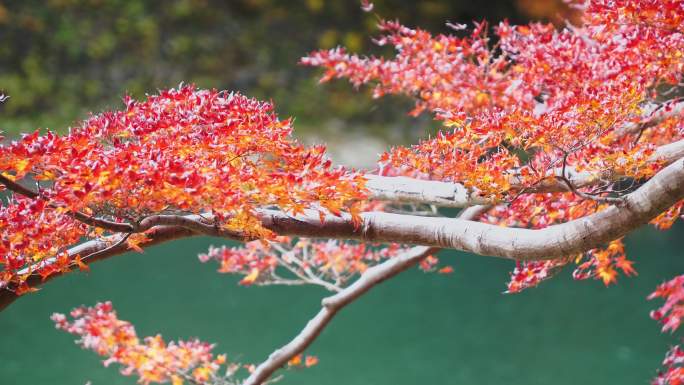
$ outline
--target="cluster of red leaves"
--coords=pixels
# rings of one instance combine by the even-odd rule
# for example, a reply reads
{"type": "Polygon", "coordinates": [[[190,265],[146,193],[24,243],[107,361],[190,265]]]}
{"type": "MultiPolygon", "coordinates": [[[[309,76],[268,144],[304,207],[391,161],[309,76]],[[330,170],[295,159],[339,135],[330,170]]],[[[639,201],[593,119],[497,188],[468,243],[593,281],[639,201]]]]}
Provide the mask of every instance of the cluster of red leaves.
{"type": "Polygon", "coordinates": [[[302,59],[301,63],[305,65],[324,67],[326,71],[320,82],[325,82],[335,78],[348,78],[356,87],[368,83],[375,82],[374,97],[380,97],[387,94],[404,94],[416,97],[416,107],[410,114],[417,115],[426,110],[434,111],[458,109],[474,112],[481,110],[492,103],[502,107],[514,102],[515,95],[509,95],[504,92],[508,87],[505,68],[508,64],[503,58],[494,58],[488,46],[487,23],[477,24],[471,35],[463,39],[447,35],[432,36],[429,32],[418,29],[414,30],[392,21],[383,21],[378,25],[383,35],[374,41],[380,45],[392,44],[399,52],[393,60],[375,57],[364,57],[348,54],[344,48],[336,48],[326,51],[317,51],[302,59]],[[489,68],[484,68],[483,63],[488,63],[489,68]]]}
{"type": "MultiPolygon", "coordinates": [[[[84,229],[59,213],[76,212],[133,224],[150,214],[163,212],[212,214],[220,226],[258,237],[269,237],[270,233],[262,227],[255,213],[255,207],[276,206],[290,213],[298,213],[308,208],[339,214],[342,209],[354,212],[352,201],[363,196],[363,177],[342,168],[332,168],[322,146],[304,147],[291,138],[291,120],[278,120],[272,105],[232,93],[196,89],[192,85],[166,90],[141,101],[126,98],[124,110],[103,113],[92,117],[62,137],[51,132],[42,135],[36,132],[0,148],[0,173],[16,182],[33,179],[41,183],[41,196],[45,198],[32,203],[18,199],[0,214],[8,222],[4,248],[14,252],[0,261],[5,275],[30,259],[34,262],[55,255],[58,249],[71,243],[84,234],[84,229]],[[59,207],[58,213],[47,208],[59,207]],[[67,232],[67,223],[74,228],[67,232]]],[[[130,237],[128,245],[143,241],[140,237],[130,237]]]]}
{"type": "MultiPolygon", "coordinates": [[[[223,246],[219,247],[210,247],[207,253],[198,255],[201,262],[216,261],[219,265],[218,271],[222,273],[232,273],[244,276],[240,283],[244,285],[259,284],[296,283],[315,283],[327,282],[337,285],[342,285],[348,282],[355,276],[364,272],[368,267],[397,256],[407,249],[396,244],[379,247],[361,243],[356,243],[333,240],[320,241],[308,239],[292,239],[288,237],[278,237],[273,242],[256,241],[248,242],[242,246],[234,247],[223,246]],[[289,274],[287,278],[283,277],[278,268],[289,274]]],[[[437,270],[436,266],[438,262],[437,257],[428,257],[419,266],[426,271],[437,270]]],[[[449,267],[438,269],[439,273],[447,273],[451,271],[449,267]]]]}
{"type": "Polygon", "coordinates": [[[596,212],[600,206],[596,201],[584,199],[570,192],[523,194],[507,205],[499,205],[488,211],[485,215],[481,216],[481,221],[511,227],[520,227],[536,229],[541,229],[557,223],[561,223],[596,212]]]}
{"type": "Polygon", "coordinates": [[[606,286],[616,282],[618,272],[620,271],[627,276],[633,276],[637,274],[636,270],[633,267],[633,262],[626,258],[624,245],[621,239],[610,241],[606,248],[596,249],[592,249],[581,256],[575,261],[578,265],[573,273],[573,278],[580,280],[591,278],[600,279],[606,286]]]}
{"type": "Polygon", "coordinates": [[[669,229],[674,223],[678,218],[682,217],[682,210],[684,207],[684,201],[680,201],[669,209],[661,214],[657,217],[653,219],[650,223],[662,230],[669,229]]]}
{"type": "Polygon", "coordinates": [[[684,352],[680,346],[674,346],[668,351],[662,365],[666,368],[664,372],[659,373],[657,377],[650,383],[653,385],[680,385],[684,384],[684,352]]]}
{"type": "MultiPolygon", "coordinates": [[[[657,167],[643,165],[654,147],[646,138],[636,143],[630,135],[625,138],[614,135],[617,126],[641,119],[643,102],[649,99],[652,88],[663,83],[677,84],[684,68],[684,35],[671,29],[663,30],[661,20],[672,22],[672,13],[682,12],[680,0],[663,2],[650,1],[628,2],[630,7],[613,9],[613,2],[595,1],[586,8],[585,25],[557,30],[552,26],[534,23],[526,26],[512,26],[504,22],[496,28],[497,42],[491,45],[485,24],[476,24],[472,33],[462,38],[449,35],[434,36],[420,29],[411,29],[394,22],[383,22],[379,25],[384,34],[376,42],[394,46],[398,53],[391,59],[350,55],[341,48],[316,52],[302,59],[303,64],[326,68],[322,81],[346,77],[355,85],[374,83],[376,97],[389,93],[408,95],[417,98],[415,113],[428,109],[454,130],[442,133],[411,147],[399,147],[382,156],[381,162],[409,171],[419,170],[430,178],[460,182],[488,197],[500,198],[510,192],[510,178],[522,179],[522,186],[529,186],[549,177],[566,153],[570,153],[567,162],[577,168],[599,174],[608,168],[621,175],[638,178],[651,176],[657,167]],[[521,166],[519,152],[511,149],[517,149],[537,159],[535,167],[513,174],[512,169],[521,166]],[[627,16],[630,12],[641,16],[637,24],[627,16]]],[[[675,131],[681,139],[681,119],[675,131]]]]}
{"type": "MultiPolygon", "coordinates": [[[[594,249],[578,256],[546,261],[530,261],[517,263],[508,285],[507,292],[515,293],[527,288],[536,286],[543,281],[551,277],[567,264],[574,261],[577,265],[573,273],[575,279],[582,280],[591,278],[601,280],[606,286],[616,282],[618,271],[621,271],[628,276],[636,274],[631,262],[625,256],[624,243],[619,239],[611,242],[604,248],[594,249]]],[[[537,229],[564,222],[590,214],[600,210],[602,205],[592,200],[584,199],[572,193],[559,193],[529,194],[521,196],[508,205],[501,205],[493,208],[481,217],[481,221],[510,227],[523,227],[537,229]]]]}
{"type": "Polygon", "coordinates": [[[5,205],[0,207],[0,264],[3,268],[0,272],[0,288],[7,288],[14,287],[18,295],[35,289],[29,287],[25,282],[27,277],[32,274],[39,274],[44,278],[54,273],[68,271],[72,265],[77,264],[84,268],[79,256],[71,257],[66,252],[66,248],[77,241],[86,234],[86,227],[58,210],[47,207],[47,202],[42,199],[33,199],[16,196],[5,205]]]}
{"type": "MultiPolygon", "coordinates": [[[[342,48],[316,52],[302,59],[303,64],[325,68],[321,81],[347,77],[354,85],[375,84],[374,95],[403,94],[417,99],[413,115],[429,109],[451,129],[411,147],[398,147],[380,157],[381,166],[422,178],[459,182],[484,197],[496,200],[512,200],[511,204],[497,207],[484,216],[485,221],[500,225],[538,229],[579,218],[607,207],[574,193],[534,193],[534,187],[556,181],[559,169],[582,173],[590,180],[616,180],[622,177],[641,179],[651,177],[661,166],[656,162],[649,162],[655,147],[684,138],[684,121],[679,117],[670,118],[642,132],[621,132],[620,127],[641,122],[646,114],[671,106],[654,104],[657,89],[681,82],[684,66],[684,35],[681,29],[684,2],[680,0],[609,1],[595,0],[584,4],[583,25],[556,29],[553,25],[534,23],[518,27],[502,22],[495,30],[496,36],[492,45],[485,24],[476,24],[472,32],[463,37],[451,35],[432,35],[424,30],[405,27],[396,22],[380,22],[382,34],[376,43],[395,47],[397,54],[390,59],[349,54],[342,48]]],[[[520,263],[513,272],[508,291],[515,292],[537,284],[574,259],[579,264],[573,276],[578,279],[597,278],[607,284],[615,282],[618,270],[630,276],[635,273],[620,240],[568,260],[520,263]]],[[[680,204],[653,221],[660,227],[668,227],[680,214],[680,204]]],[[[451,25],[456,31],[466,28],[451,25]]]]}
{"type": "MultiPolygon", "coordinates": [[[[666,302],[659,308],[651,312],[651,318],[662,323],[662,332],[673,332],[678,329],[684,316],[684,275],[680,275],[658,286],[648,299],[662,298],[666,302]]],[[[667,354],[663,362],[665,370],[658,375],[652,382],[653,385],[680,385],[684,384],[684,351],[678,346],[674,346],[667,354]]]]}
{"type": "MultiPolygon", "coordinates": [[[[657,56],[659,61],[666,62],[664,67],[671,66],[673,80],[678,78],[682,75],[677,73],[677,65],[681,65],[681,54],[666,55],[672,51],[664,50],[662,46],[673,44],[680,44],[684,28],[684,4],[679,0],[591,0],[587,5],[585,16],[593,24],[605,23],[605,33],[628,30],[625,26],[636,26],[640,32],[651,36],[645,36],[634,39],[633,43],[643,45],[656,44],[660,40],[662,55],[657,56]],[[680,33],[679,37],[672,33],[680,33]]],[[[657,47],[641,47],[644,52],[656,52],[657,47]]]]}
{"type": "Polygon", "coordinates": [[[507,293],[516,293],[528,288],[535,287],[543,281],[551,277],[566,265],[574,260],[577,265],[573,273],[573,279],[582,280],[591,278],[600,280],[606,285],[616,283],[619,270],[627,276],[637,275],[636,271],[633,267],[633,262],[625,258],[624,245],[621,240],[616,240],[609,243],[607,247],[598,249],[593,249],[575,258],[569,258],[540,261],[518,262],[507,285],[507,293]]]}
{"type": "Polygon", "coordinates": [[[663,324],[662,332],[673,332],[679,327],[684,316],[684,275],[680,275],[658,286],[654,292],[647,299],[661,298],[665,299],[665,303],[658,309],[651,312],[651,317],[663,324]]]}
{"type": "Polygon", "coordinates": [[[147,337],[141,342],[136,333],[132,324],[126,321],[119,320],[110,302],[96,304],[94,307],[78,307],[70,313],[72,320],[62,314],[53,314],[52,318],[57,328],[79,336],[77,343],[85,349],[93,350],[98,354],[107,358],[104,362],[105,366],[115,363],[122,365],[121,373],[125,375],[137,375],[141,384],[172,382],[175,385],[181,385],[186,380],[194,384],[208,384],[213,380],[220,366],[227,362],[224,355],[214,356],[211,352],[213,345],[196,340],[174,342],[166,343],[160,335],[147,337]]]}
{"type": "Polygon", "coordinates": [[[547,261],[542,261],[516,262],[516,266],[512,272],[507,287],[506,293],[517,293],[528,288],[536,287],[538,285],[543,281],[550,278],[568,262],[561,260],[549,260],[547,261]]]}

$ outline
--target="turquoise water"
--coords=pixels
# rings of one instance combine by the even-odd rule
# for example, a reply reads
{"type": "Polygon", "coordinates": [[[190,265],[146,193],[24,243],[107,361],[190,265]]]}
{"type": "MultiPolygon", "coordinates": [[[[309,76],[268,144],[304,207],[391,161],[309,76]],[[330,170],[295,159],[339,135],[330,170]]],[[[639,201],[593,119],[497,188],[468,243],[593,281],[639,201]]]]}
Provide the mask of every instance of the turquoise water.
{"type": "MultiPolygon", "coordinates": [[[[643,230],[628,238],[628,251],[641,275],[635,278],[621,278],[619,284],[606,289],[597,281],[573,282],[568,269],[536,289],[517,295],[501,295],[512,262],[454,252],[440,254],[456,268],[453,275],[426,274],[414,269],[381,285],[341,312],[308,351],[321,359],[317,366],[304,370],[286,372],[281,384],[347,384],[427,384],[431,383],[512,385],[557,384],[647,384],[655,373],[669,345],[676,342],[676,336],[660,335],[658,325],[648,318],[648,312],[659,303],[644,300],[658,283],[684,271],[679,239],[684,231],[682,227],[666,233],[643,230]]],[[[83,384],[102,385],[135,384],[135,378],[120,376],[115,368],[103,368],[99,357],[74,345],[72,336],[54,329],[49,317],[55,311],[65,312],[78,305],[112,300],[121,318],[134,322],[140,335],[161,333],[167,338],[195,338],[218,343],[216,350],[242,362],[258,362],[274,349],[288,341],[318,309],[324,291],[313,287],[237,287],[235,277],[214,273],[215,265],[198,263],[195,255],[217,240],[195,239],[158,246],[142,254],[132,253],[96,264],[88,274],[74,274],[54,280],[38,293],[22,298],[0,315],[0,384],[83,384]]]]}

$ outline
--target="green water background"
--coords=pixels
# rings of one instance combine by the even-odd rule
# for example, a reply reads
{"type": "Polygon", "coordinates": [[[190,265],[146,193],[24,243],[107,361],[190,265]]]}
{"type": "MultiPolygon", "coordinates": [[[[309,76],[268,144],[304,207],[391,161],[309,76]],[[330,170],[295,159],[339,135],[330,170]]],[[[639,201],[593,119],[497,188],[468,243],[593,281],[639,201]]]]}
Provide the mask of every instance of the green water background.
{"type": "MultiPolygon", "coordinates": [[[[660,334],[658,325],[647,316],[658,303],[645,298],[658,283],[684,271],[684,260],[678,252],[683,229],[681,225],[668,233],[645,228],[627,238],[628,254],[635,260],[640,276],[633,278],[621,277],[619,284],[606,288],[597,281],[572,281],[569,268],[538,288],[516,295],[501,294],[513,262],[455,252],[442,252],[442,259],[455,267],[453,275],[424,274],[415,268],[381,285],[340,313],[308,351],[321,359],[319,365],[306,370],[286,372],[281,384],[360,384],[414,385],[431,383],[512,385],[573,384],[648,384],[669,346],[677,341],[675,336],[660,334]]],[[[70,335],[54,329],[49,317],[53,311],[65,312],[78,305],[112,300],[121,317],[134,323],[140,336],[161,333],[168,339],[195,337],[218,344],[216,351],[228,353],[229,359],[256,363],[294,336],[317,311],[324,291],[314,287],[240,287],[236,277],[215,273],[215,265],[199,263],[195,255],[217,240],[193,239],[157,246],[142,254],[132,253],[93,265],[91,272],[73,274],[57,279],[39,292],[20,299],[0,315],[0,384],[83,384],[102,385],[135,384],[135,378],[121,376],[114,367],[104,368],[96,354],[78,348],[70,335]]]]}

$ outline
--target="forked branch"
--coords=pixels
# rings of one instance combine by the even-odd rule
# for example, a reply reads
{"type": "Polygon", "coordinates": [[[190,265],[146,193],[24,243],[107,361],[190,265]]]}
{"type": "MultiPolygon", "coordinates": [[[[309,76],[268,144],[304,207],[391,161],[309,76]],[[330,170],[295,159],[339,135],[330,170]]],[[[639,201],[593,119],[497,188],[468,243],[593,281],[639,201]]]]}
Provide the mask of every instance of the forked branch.
{"type": "Polygon", "coordinates": [[[243,385],[261,385],[277,370],[284,365],[292,358],[304,351],[318,336],[339,311],[378,284],[398,274],[414,265],[427,256],[437,251],[436,248],[418,246],[410,249],[401,255],[366,270],[357,281],[337,294],[323,299],[321,309],[291,341],[282,347],[274,351],[265,361],[258,365],[254,372],[246,379],[243,385]]]}
{"type": "MultiPolygon", "coordinates": [[[[351,285],[338,293],[322,300],[322,308],[307,324],[304,329],[287,344],[273,352],[265,361],[260,364],[243,385],[260,385],[269,379],[275,371],[284,365],[291,359],[305,350],[317,337],[333,318],[338,311],[364,294],[376,285],[406,270],[428,256],[436,253],[440,249],[418,246],[408,250],[401,255],[370,268],[363,273],[360,278],[351,285]]],[[[488,209],[488,206],[473,206],[463,211],[459,217],[463,220],[475,220],[488,209]]]]}

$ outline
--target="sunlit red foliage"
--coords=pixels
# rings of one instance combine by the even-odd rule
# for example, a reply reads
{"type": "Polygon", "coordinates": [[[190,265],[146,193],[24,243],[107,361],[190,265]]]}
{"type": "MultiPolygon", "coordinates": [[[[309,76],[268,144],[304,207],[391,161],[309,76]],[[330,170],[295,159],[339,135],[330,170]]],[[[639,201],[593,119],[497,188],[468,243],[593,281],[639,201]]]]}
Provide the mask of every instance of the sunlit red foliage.
{"type": "MultiPolygon", "coordinates": [[[[10,251],[2,256],[2,282],[22,284],[22,277],[15,272],[30,263],[29,272],[40,269],[39,261],[52,256],[90,231],[66,216],[64,212],[79,212],[116,222],[135,224],[150,214],[169,213],[191,213],[212,215],[217,226],[267,238],[271,236],[261,225],[255,214],[256,207],[275,205],[290,213],[298,213],[307,208],[339,214],[341,210],[349,210],[353,200],[363,196],[363,178],[342,168],[332,168],[322,146],[305,147],[290,137],[291,120],[279,121],[271,105],[238,94],[197,89],[190,85],[154,94],[141,102],[126,97],[124,110],[103,113],[92,117],[62,136],[49,132],[41,136],[38,131],[0,148],[0,169],[6,177],[17,182],[33,179],[41,183],[41,198],[33,201],[16,197],[0,214],[0,223],[4,228],[4,249],[10,251]]],[[[127,241],[132,248],[145,240],[134,234],[127,241]]],[[[60,268],[65,268],[71,262],[65,262],[60,268]]]]}
{"type": "Polygon", "coordinates": [[[80,261],[67,255],[66,248],[80,240],[86,233],[85,226],[77,222],[59,210],[47,207],[46,199],[32,199],[19,196],[15,196],[0,208],[0,227],[2,241],[0,245],[0,266],[4,267],[0,273],[0,288],[15,283],[19,294],[33,289],[24,284],[25,278],[32,274],[38,274],[44,277],[54,273],[68,271],[72,265],[77,265],[80,261]],[[53,257],[55,261],[48,264],[44,261],[49,257],[53,257]]]}
{"type": "MultiPolygon", "coordinates": [[[[638,24],[623,23],[627,10],[615,12],[607,3],[593,1],[586,14],[584,26],[558,31],[551,25],[512,26],[502,22],[497,29],[497,44],[491,44],[484,24],[477,24],[472,33],[463,38],[445,35],[433,36],[426,31],[405,27],[395,22],[381,22],[380,27],[384,34],[377,42],[392,45],[397,49],[397,57],[390,59],[349,55],[341,48],[316,52],[301,60],[303,64],[324,67],[326,71],[322,81],[344,76],[356,85],[375,83],[375,96],[391,93],[414,96],[418,101],[414,113],[429,109],[455,129],[410,148],[399,147],[383,157],[381,161],[429,173],[431,178],[457,181],[472,185],[488,193],[500,193],[508,191],[511,168],[519,165],[520,159],[508,149],[515,147],[538,153],[538,168],[528,171],[527,183],[534,183],[549,175],[549,167],[557,164],[566,152],[571,154],[567,163],[598,173],[607,167],[638,177],[650,175],[655,170],[641,166],[652,147],[647,141],[637,142],[614,137],[615,128],[640,116],[640,103],[650,99],[651,87],[663,83],[677,84],[683,68],[684,36],[657,28],[662,19],[670,20],[671,7],[681,7],[681,2],[643,4],[648,11],[638,24]],[[486,169],[489,180],[479,180],[486,169]],[[637,63],[650,63],[647,69],[637,63]]],[[[680,135],[681,123],[674,130],[680,135]]]]}
{"type": "Polygon", "coordinates": [[[592,249],[576,260],[578,265],[573,273],[573,277],[580,280],[590,278],[600,279],[606,285],[616,282],[618,272],[621,272],[627,276],[632,276],[637,274],[633,266],[633,262],[626,258],[625,253],[624,245],[621,239],[610,242],[605,248],[597,249],[592,249]]]}
{"type": "Polygon", "coordinates": [[[665,371],[658,374],[658,376],[652,381],[652,385],[679,385],[684,384],[684,352],[678,345],[671,348],[671,349],[667,354],[663,362],[663,366],[665,367],[665,371]]]}
{"type": "Polygon", "coordinates": [[[604,248],[591,250],[574,258],[557,259],[544,261],[518,262],[511,276],[507,289],[507,293],[515,293],[530,287],[534,287],[543,281],[551,277],[569,263],[573,262],[577,265],[573,273],[573,279],[581,280],[593,278],[602,281],[606,286],[617,281],[618,271],[628,276],[637,275],[636,271],[633,267],[633,262],[626,258],[623,244],[621,240],[615,240],[604,248]]]}
{"type": "Polygon", "coordinates": [[[105,366],[115,363],[121,365],[121,373],[125,375],[136,375],[142,384],[171,382],[178,385],[184,382],[199,384],[208,383],[216,377],[219,367],[227,362],[225,355],[214,356],[212,352],[213,345],[196,340],[172,342],[166,343],[159,334],[139,340],[132,324],[126,321],[119,320],[110,302],[99,303],[93,307],[78,307],[70,313],[72,319],[62,314],[54,313],[52,318],[57,328],[80,337],[76,342],[84,348],[95,351],[99,355],[106,357],[105,366]]]}
{"type": "MultiPolygon", "coordinates": [[[[684,275],[680,275],[658,286],[653,293],[649,295],[648,299],[662,298],[666,302],[659,308],[651,312],[651,318],[662,324],[662,332],[673,332],[678,329],[684,317],[684,275]]],[[[667,354],[663,362],[665,370],[658,375],[652,382],[653,385],[679,385],[684,384],[684,353],[679,345],[672,347],[667,354]]]]}
{"type": "Polygon", "coordinates": [[[684,275],[680,275],[658,286],[656,290],[648,297],[649,299],[660,298],[665,299],[663,306],[658,309],[651,312],[651,317],[663,324],[662,332],[673,332],[679,327],[684,316],[684,275]]]}
{"type": "MultiPolygon", "coordinates": [[[[476,191],[483,197],[511,203],[497,206],[484,217],[487,222],[513,227],[541,228],[579,218],[605,208],[601,198],[615,196],[630,188],[614,183],[625,177],[636,179],[648,178],[660,168],[659,163],[648,161],[657,145],[681,139],[684,126],[681,118],[668,119],[647,130],[624,132],[619,128],[639,122],[645,113],[671,108],[671,104],[658,105],[656,87],[678,86],[684,69],[684,36],[679,29],[684,6],[682,1],[656,1],[624,2],[592,1],[584,5],[583,24],[558,30],[553,25],[534,23],[524,26],[513,26],[503,22],[495,30],[496,36],[489,38],[485,24],[476,24],[472,32],[463,37],[452,35],[433,36],[424,30],[407,28],[396,22],[380,22],[382,36],[376,40],[380,45],[389,44],[397,50],[396,56],[389,59],[348,54],[341,48],[316,52],[302,59],[303,64],[325,68],[322,82],[335,78],[348,78],[354,85],[375,84],[375,97],[390,93],[409,95],[416,99],[414,114],[428,109],[452,129],[411,147],[397,147],[382,156],[381,163],[421,178],[459,182],[476,191]],[[534,194],[534,187],[568,177],[572,173],[584,173],[588,180],[600,181],[601,188],[576,186],[576,192],[534,194]]],[[[606,283],[614,282],[617,269],[631,275],[635,271],[615,242],[605,250],[593,251],[579,259],[575,278],[598,277],[606,283]]],[[[564,263],[556,261],[522,264],[517,266],[509,292],[535,285],[564,263]]],[[[654,221],[659,227],[668,227],[679,215],[680,204],[654,221]]]]}
{"type": "Polygon", "coordinates": [[[675,205],[650,222],[658,228],[662,230],[669,229],[674,223],[678,219],[682,217],[682,209],[684,206],[684,202],[680,202],[675,205]]]}
{"type": "Polygon", "coordinates": [[[525,289],[537,286],[543,281],[550,278],[568,262],[560,260],[562,261],[551,260],[553,261],[543,261],[517,262],[515,268],[511,273],[511,277],[507,285],[506,293],[517,293],[525,289]]]}

